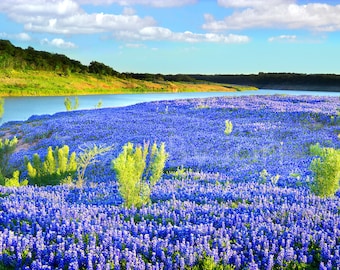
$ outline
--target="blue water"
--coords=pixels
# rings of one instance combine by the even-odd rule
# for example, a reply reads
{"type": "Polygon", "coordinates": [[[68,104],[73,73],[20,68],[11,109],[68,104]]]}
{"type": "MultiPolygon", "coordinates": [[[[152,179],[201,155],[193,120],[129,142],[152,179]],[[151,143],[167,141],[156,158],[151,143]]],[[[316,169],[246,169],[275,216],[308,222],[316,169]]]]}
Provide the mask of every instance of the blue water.
{"type": "MultiPolygon", "coordinates": [[[[331,96],[340,96],[340,92],[305,91],[279,90],[259,90],[255,91],[229,92],[205,92],[183,93],[166,93],[144,94],[126,94],[104,95],[97,95],[79,96],[79,110],[84,109],[94,109],[99,102],[102,101],[102,107],[113,107],[126,106],[144,102],[164,100],[169,100],[193,98],[199,98],[225,96],[265,95],[281,94],[298,95],[331,96]]],[[[22,121],[27,120],[30,116],[34,115],[53,114],[57,112],[66,111],[64,104],[65,97],[17,97],[5,98],[4,113],[0,124],[10,121],[22,121]]],[[[74,102],[74,98],[70,99],[74,102]]]]}

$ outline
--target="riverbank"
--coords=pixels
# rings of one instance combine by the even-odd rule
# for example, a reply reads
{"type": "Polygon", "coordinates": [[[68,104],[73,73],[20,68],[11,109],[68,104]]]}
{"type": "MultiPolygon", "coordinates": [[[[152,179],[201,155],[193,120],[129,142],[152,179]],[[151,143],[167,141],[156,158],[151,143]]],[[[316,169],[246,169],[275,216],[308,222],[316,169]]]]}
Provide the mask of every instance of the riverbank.
{"type": "Polygon", "coordinates": [[[183,82],[157,81],[148,81],[129,78],[125,79],[112,76],[101,76],[93,74],[88,74],[72,73],[68,75],[62,75],[54,72],[46,71],[38,71],[30,70],[26,71],[8,70],[0,70],[0,97],[29,96],[48,96],[83,95],[106,94],[152,93],[165,93],[188,92],[222,92],[231,91],[229,92],[248,90],[256,90],[255,87],[205,82],[183,82]]]}

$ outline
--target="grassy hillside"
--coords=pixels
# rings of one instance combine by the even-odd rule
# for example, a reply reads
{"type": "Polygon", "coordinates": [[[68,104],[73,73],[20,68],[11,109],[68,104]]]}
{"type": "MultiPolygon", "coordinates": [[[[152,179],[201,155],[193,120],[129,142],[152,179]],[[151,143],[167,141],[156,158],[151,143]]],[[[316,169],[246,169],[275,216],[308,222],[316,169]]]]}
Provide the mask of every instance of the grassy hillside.
{"type": "Polygon", "coordinates": [[[138,77],[137,74],[120,73],[112,68],[102,63],[93,60],[88,66],[81,64],[78,60],[71,59],[64,55],[35,50],[32,46],[25,49],[14,46],[9,40],[0,40],[0,96],[34,96],[67,95],[104,94],[127,93],[170,92],[223,91],[233,91],[247,89],[247,87],[238,87],[223,83],[207,82],[201,82],[184,75],[170,75],[166,77],[160,74],[153,75],[151,74],[138,77]]]}
{"type": "Polygon", "coordinates": [[[113,76],[93,74],[70,73],[69,75],[62,75],[52,71],[38,71],[34,70],[20,71],[16,70],[2,69],[0,72],[0,96],[4,97],[9,96],[37,96],[60,95],[74,95],[97,94],[139,93],[162,92],[207,92],[230,91],[253,90],[257,88],[241,86],[236,86],[224,84],[197,82],[192,83],[186,82],[152,81],[139,80],[130,78],[126,79],[120,78],[113,76]]]}

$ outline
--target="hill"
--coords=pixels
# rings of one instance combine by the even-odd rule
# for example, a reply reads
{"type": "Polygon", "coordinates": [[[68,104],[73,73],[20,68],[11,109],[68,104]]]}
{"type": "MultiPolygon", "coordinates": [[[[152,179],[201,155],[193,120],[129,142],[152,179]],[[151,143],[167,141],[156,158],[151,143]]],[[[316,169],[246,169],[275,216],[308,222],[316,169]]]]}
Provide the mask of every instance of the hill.
{"type": "Polygon", "coordinates": [[[243,74],[216,74],[212,75],[196,74],[161,74],[139,73],[120,73],[111,67],[97,61],[93,61],[87,66],[76,60],[71,59],[64,55],[35,50],[32,46],[25,49],[14,46],[9,40],[0,40],[0,96],[63,95],[101,94],[130,93],[171,92],[222,91],[236,91],[260,88],[267,89],[281,89],[331,91],[340,92],[340,75],[334,74],[273,73],[243,74]]]}
{"type": "Polygon", "coordinates": [[[245,89],[255,89],[255,88],[208,82],[200,82],[194,79],[184,76],[172,76],[170,80],[166,80],[163,75],[159,74],[146,78],[138,78],[129,73],[120,73],[105,64],[96,61],[92,61],[88,66],[81,64],[79,61],[71,59],[64,55],[51,53],[42,51],[38,51],[31,47],[24,49],[14,46],[9,40],[0,40],[0,96],[35,96],[58,95],[112,94],[119,93],[135,93],[168,92],[225,91],[237,91],[245,89]]]}

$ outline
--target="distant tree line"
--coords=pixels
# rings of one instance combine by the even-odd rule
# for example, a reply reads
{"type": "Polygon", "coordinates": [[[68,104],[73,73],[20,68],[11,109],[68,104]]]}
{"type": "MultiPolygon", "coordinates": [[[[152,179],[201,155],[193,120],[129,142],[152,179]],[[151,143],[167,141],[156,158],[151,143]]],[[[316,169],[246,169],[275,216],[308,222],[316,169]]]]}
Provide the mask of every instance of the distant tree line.
{"type": "Polygon", "coordinates": [[[186,74],[166,75],[160,74],[138,73],[122,73],[128,78],[133,78],[143,80],[161,82],[159,81],[191,82],[189,83],[202,82],[206,82],[226,84],[245,85],[253,86],[266,89],[294,89],[325,90],[340,91],[340,75],[332,74],[313,74],[291,73],[261,73],[245,75],[244,74],[234,75],[227,75],[219,74],[213,75],[191,74],[186,74]]]}
{"type": "Polygon", "coordinates": [[[102,63],[96,61],[92,61],[89,66],[83,65],[79,61],[71,59],[64,55],[51,53],[43,51],[38,51],[29,46],[26,50],[15,46],[8,40],[0,40],[0,69],[9,69],[7,68],[18,70],[36,70],[53,71],[61,75],[68,75],[72,73],[90,73],[102,75],[108,75],[115,76],[119,74],[119,73],[110,67],[102,63]]]}
{"type": "Polygon", "coordinates": [[[140,73],[123,73],[121,74],[127,78],[132,78],[142,80],[157,82],[165,81],[184,82],[192,82],[190,83],[196,82],[196,80],[192,75],[182,74],[165,74],[167,75],[162,74],[140,73]]]}
{"type": "Polygon", "coordinates": [[[245,85],[249,85],[261,88],[292,89],[305,89],[318,90],[318,88],[322,89],[335,90],[340,91],[340,75],[334,74],[314,74],[292,73],[261,73],[256,74],[244,75],[189,75],[191,77],[197,80],[210,81],[208,82],[231,84],[245,85]]]}
{"type": "Polygon", "coordinates": [[[220,74],[211,75],[193,74],[170,74],[132,73],[119,73],[111,67],[97,61],[93,61],[87,66],[80,63],[79,61],[71,59],[64,55],[51,53],[42,51],[38,51],[31,47],[24,49],[12,45],[10,41],[0,39],[0,69],[4,69],[9,68],[19,70],[38,70],[53,71],[61,75],[67,76],[72,73],[88,73],[109,76],[114,76],[126,79],[130,78],[156,82],[160,83],[164,81],[196,83],[194,82],[206,82],[228,84],[245,85],[254,86],[259,88],[292,89],[327,90],[340,91],[340,75],[334,74],[313,74],[291,73],[267,73],[230,75],[220,74]]]}

